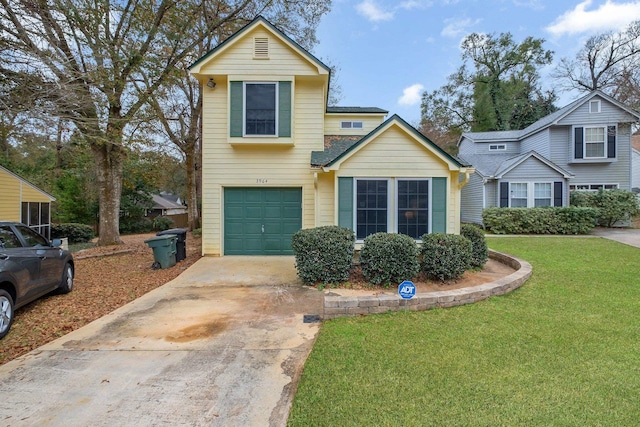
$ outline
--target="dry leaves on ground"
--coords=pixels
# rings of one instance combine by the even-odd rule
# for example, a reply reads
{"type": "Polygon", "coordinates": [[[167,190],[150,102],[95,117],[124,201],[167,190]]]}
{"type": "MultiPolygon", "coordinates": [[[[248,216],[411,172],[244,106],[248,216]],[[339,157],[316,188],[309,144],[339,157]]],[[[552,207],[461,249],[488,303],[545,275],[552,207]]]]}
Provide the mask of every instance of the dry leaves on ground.
{"type": "Polygon", "coordinates": [[[201,255],[200,238],[195,238],[189,233],[186,240],[187,258],[169,269],[153,270],[151,266],[154,260],[152,251],[143,241],[156,235],[149,234],[122,236],[124,244],[113,246],[92,248],[75,253],[76,276],[73,291],[65,295],[48,295],[16,311],[16,316],[11,331],[0,343],[0,365],[7,362],[101,317],[173,279],[198,260],[201,255]]]}

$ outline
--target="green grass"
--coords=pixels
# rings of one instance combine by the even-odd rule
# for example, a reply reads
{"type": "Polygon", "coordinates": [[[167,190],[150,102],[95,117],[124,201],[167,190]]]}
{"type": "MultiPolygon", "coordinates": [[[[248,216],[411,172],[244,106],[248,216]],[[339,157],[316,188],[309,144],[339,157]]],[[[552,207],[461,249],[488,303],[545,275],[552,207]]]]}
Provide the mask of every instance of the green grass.
{"type": "Polygon", "coordinates": [[[289,426],[424,426],[429,425],[490,426],[588,426],[640,425],[640,249],[601,239],[585,238],[526,237],[522,238],[487,238],[491,248],[521,257],[533,265],[533,275],[523,287],[509,294],[466,306],[422,312],[399,312],[364,317],[342,318],[324,322],[316,343],[305,367],[289,418],[289,426]]]}

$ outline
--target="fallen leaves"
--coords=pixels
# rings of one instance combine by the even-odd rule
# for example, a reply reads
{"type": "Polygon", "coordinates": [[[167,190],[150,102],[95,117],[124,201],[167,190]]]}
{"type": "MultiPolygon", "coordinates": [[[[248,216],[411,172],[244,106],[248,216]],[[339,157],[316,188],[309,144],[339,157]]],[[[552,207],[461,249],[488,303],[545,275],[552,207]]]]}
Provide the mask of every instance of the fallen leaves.
{"type": "Polygon", "coordinates": [[[154,260],[152,251],[143,241],[156,235],[150,234],[122,236],[124,244],[120,245],[87,249],[74,254],[76,270],[73,292],[65,295],[48,295],[16,311],[16,316],[10,332],[0,343],[0,365],[5,363],[40,346],[52,341],[101,317],[175,278],[200,258],[201,250],[200,239],[188,234],[186,241],[187,257],[173,267],[166,269],[152,270],[151,266],[154,260]]]}

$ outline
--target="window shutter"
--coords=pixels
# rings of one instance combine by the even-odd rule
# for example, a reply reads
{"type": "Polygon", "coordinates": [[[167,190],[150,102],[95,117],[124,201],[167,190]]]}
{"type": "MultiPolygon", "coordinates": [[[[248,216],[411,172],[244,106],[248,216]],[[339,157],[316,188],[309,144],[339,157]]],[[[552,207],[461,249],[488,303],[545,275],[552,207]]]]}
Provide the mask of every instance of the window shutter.
{"type": "Polygon", "coordinates": [[[499,206],[502,208],[503,207],[509,207],[509,182],[500,182],[500,191],[499,198],[500,202],[499,206]]]}
{"type": "Polygon", "coordinates": [[[243,82],[237,81],[232,81],[230,84],[230,117],[229,121],[230,135],[232,137],[243,137],[243,82]]]}
{"type": "Polygon", "coordinates": [[[559,207],[563,206],[563,182],[554,182],[554,202],[553,206],[555,207],[559,207]]]}
{"type": "Polygon", "coordinates": [[[583,149],[583,127],[578,127],[574,128],[574,155],[576,159],[580,159],[584,158],[583,149]]]}
{"type": "Polygon", "coordinates": [[[447,187],[447,178],[443,177],[438,178],[432,178],[432,233],[446,233],[447,231],[447,187]]]}
{"type": "Polygon", "coordinates": [[[338,225],[353,230],[353,206],[354,202],[353,189],[353,178],[349,177],[338,177],[338,225]]]}
{"type": "Polygon", "coordinates": [[[610,158],[615,158],[616,156],[616,127],[614,126],[608,126],[607,129],[607,157],[610,158]]]}
{"type": "Polygon", "coordinates": [[[292,117],[291,110],[291,81],[281,81],[279,84],[279,97],[278,102],[279,106],[278,119],[278,137],[291,137],[291,121],[292,117]]]}

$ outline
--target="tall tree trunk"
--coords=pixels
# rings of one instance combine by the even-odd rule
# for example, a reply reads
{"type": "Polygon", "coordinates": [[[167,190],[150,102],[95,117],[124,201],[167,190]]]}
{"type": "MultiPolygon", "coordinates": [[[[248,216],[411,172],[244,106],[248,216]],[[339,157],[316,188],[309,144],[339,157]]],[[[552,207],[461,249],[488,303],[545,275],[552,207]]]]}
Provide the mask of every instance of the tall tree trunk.
{"type": "Polygon", "coordinates": [[[123,166],[125,153],[121,145],[116,144],[92,143],[91,148],[93,153],[96,166],[96,174],[99,191],[99,235],[98,246],[110,245],[122,244],[119,234],[119,218],[123,176],[123,166]]]}
{"type": "MultiPolygon", "coordinates": [[[[188,226],[190,230],[192,230],[200,227],[197,191],[197,180],[198,158],[195,152],[195,148],[193,149],[186,150],[185,155],[185,160],[187,171],[187,194],[188,216],[188,226]]],[[[193,146],[194,144],[188,144],[193,146]]]]}

